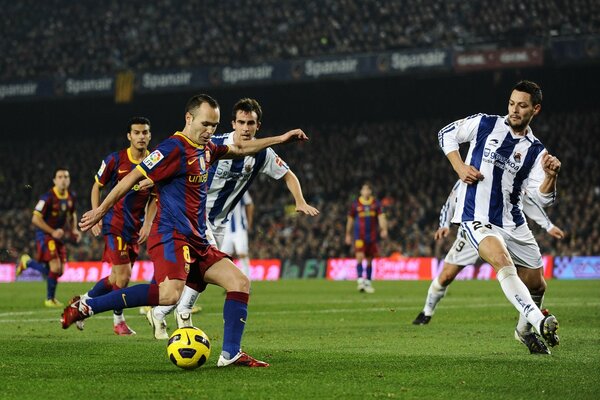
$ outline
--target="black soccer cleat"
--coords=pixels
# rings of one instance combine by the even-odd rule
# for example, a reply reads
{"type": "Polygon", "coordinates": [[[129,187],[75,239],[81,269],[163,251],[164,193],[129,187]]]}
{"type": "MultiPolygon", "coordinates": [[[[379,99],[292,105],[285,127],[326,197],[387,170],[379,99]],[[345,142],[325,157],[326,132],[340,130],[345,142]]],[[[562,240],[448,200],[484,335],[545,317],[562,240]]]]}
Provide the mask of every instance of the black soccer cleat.
{"type": "Polygon", "coordinates": [[[427,316],[423,313],[425,312],[420,312],[416,318],[412,323],[415,325],[425,325],[429,323],[432,317],[431,316],[427,316]]]}
{"type": "Polygon", "coordinates": [[[529,350],[531,354],[541,354],[548,355],[552,353],[541,339],[540,335],[534,332],[529,332],[523,335],[519,334],[515,329],[515,338],[525,345],[529,350]]]}
{"type": "Polygon", "coordinates": [[[540,331],[542,336],[547,343],[552,347],[559,345],[560,340],[557,332],[559,328],[559,324],[555,316],[549,313],[542,321],[540,327],[540,331]]]}

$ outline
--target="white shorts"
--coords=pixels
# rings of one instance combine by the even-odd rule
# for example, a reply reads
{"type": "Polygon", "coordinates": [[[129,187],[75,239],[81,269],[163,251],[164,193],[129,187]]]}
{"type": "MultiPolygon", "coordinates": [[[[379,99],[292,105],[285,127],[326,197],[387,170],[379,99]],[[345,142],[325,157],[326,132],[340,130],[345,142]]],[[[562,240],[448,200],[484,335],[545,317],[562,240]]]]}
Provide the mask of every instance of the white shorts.
{"type": "Polygon", "coordinates": [[[541,268],[543,265],[541,252],[532,232],[526,224],[513,228],[506,229],[490,224],[484,224],[478,221],[461,222],[461,226],[465,233],[466,237],[473,246],[478,250],[479,244],[485,237],[491,236],[495,236],[505,244],[509,253],[512,258],[515,265],[533,269],[541,268]]]}
{"type": "Polygon", "coordinates": [[[248,235],[246,230],[242,230],[240,229],[235,232],[227,231],[224,236],[220,250],[228,254],[244,255],[248,255],[248,235]]]}
{"type": "Polygon", "coordinates": [[[457,237],[449,251],[444,259],[444,264],[452,264],[459,266],[474,265],[479,258],[478,252],[467,239],[462,227],[459,227],[457,233],[457,237]]]}
{"type": "Polygon", "coordinates": [[[205,230],[206,237],[209,243],[214,246],[221,251],[221,245],[222,247],[223,240],[225,233],[225,227],[220,227],[218,228],[211,224],[212,223],[207,222],[206,227],[206,232],[205,230]]]}

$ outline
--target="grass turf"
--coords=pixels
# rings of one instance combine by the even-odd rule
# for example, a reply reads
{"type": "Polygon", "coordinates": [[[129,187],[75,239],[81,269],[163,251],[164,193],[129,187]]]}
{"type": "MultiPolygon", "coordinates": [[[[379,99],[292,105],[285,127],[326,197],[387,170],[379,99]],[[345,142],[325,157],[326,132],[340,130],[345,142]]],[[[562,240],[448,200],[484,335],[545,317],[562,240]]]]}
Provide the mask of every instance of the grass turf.
{"type": "MultiPolygon", "coordinates": [[[[85,331],[61,330],[59,322],[60,310],[43,308],[45,283],[0,284],[0,399],[105,399],[114,397],[132,399],[310,399],[420,398],[433,399],[596,399],[600,390],[600,281],[550,281],[544,306],[550,309],[560,320],[561,345],[552,349],[552,356],[534,356],[512,337],[517,313],[505,298],[496,281],[460,281],[453,284],[428,326],[415,326],[410,323],[422,308],[429,281],[375,282],[376,293],[371,295],[357,293],[354,282],[333,282],[322,280],[254,282],[243,346],[249,354],[272,364],[269,369],[217,368],[216,363],[221,346],[223,291],[211,286],[201,297],[202,313],[194,315],[194,323],[211,337],[212,353],[206,365],[194,371],[179,370],[166,358],[166,342],[154,340],[146,320],[134,309],[125,312],[128,323],[138,334],[132,337],[119,337],[113,334],[111,312],[97,315],[86,321],[85,331]]],[[[91,284],[59,284],[58,295],[62,301],[89,288],[91,284]]],[[[170,330],[175,324],[173,317],[168,320],[170,330]]]]}

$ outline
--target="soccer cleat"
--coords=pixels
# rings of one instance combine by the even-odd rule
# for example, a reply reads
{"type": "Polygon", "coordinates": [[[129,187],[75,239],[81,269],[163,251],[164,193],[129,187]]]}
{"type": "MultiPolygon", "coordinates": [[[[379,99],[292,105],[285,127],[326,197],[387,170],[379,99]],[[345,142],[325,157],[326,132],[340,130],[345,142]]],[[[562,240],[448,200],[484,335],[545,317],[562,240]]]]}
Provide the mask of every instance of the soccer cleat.
{"type": "Polygon", "coordinates": [[[143,306],[139,308],[139,314],[145,316],[149,310],[151,310],[152,307],[150,306],[143,306]]]}
{"type": "Polygon", "coordinates": [[[365,280],[362,278],[358,278],[357,281],[357,290],[360,292],[364,292],[365,290],[365,280]]]}
{"type": "Polygon", "coordinates": [[[426,316],[424,312],[420,312],[416,318],[412,323],[415,325],[425,325],[429,323],[432,317],[430,316],[426,316]]]}
{"type": "Polygon", "coordinates": [[[59,301],[55,298],[51,299],[46,299],[44,302],[45,307],[52,308],[60,308],[64,307],[64,304],[59,301]]]}
{"type": "Polygon", "coordinates": [[[125,321],[121,321],[115,325],[114,326],[113,331],[114,329],[115,334],[122,336],[127,336],[134,335],[137,333],[129,327],[125,321]]]}
{"type": "Polygon", "coordinates": [[[371,294],[375,292],[375,289],[373,288],[370,280],[365,280],[364,283],[363,291],[366,293],[371,294]]]}
{"type": "Polygon", "coordinates": [[[185,312],[179,313],[177,309],[175,309],[175,316],[178,328],[191,327],[193,327],[193,321],[192,323],[191,313],[185,312]]]}
{"type": "Polygon", "coordinates": [[[70,303],[63,311],[61,318],[61,322],[63,329],[66,329],[74,323],[80,321],[93,315],[93,311],[87,304],[84,299],[79,299],[79,295],[74,298],[68,303],[70,303]]]}
{"type": "Polygon", "coordinates": [[[20,276],[23,271],[27,268],[27,264],[31,259],[31,257],[27,254],[22,254],[20,258],[17,266],[16,273],[16,277],[20,276]]]}
{"type": "Polygon", "coordinates": [[[165,320],[160,320],[155,317],[153,311],[153,307],[147,312],[146,317],[153,330],[154,338],[160,340],[168,340],[169,336],[167,330],[167,325],[165,320]]]}
{"type": "Polygon", "coordinates": [[[555,316],[549,313],[542,321],[540,327],[540,331],[541,335],[548,344],[552,347],[559,345],[560,340],[557,332],[559,328],[559,324],[555,316]]]}
{"type": "Polygon", "coordinates": [[[243,366],[250,367],[269,367],[268,363],[258,360],[250,356],[244,352],[240,351],[236,356],[231,359],[226,359],[221,355],[220,355],[217,363],[217,367],[225,367],[231,365],[243,366]]]}
{"type": "MultiPolygon", "coordinates": [[[[75,322],[76,328],[81,331],[85,330],[84,329],[84,321],[82,320],[80,320],[75,322]]],[[[67,306],[70,306],[80,300],[81,296],[76,296],[69,300],[67,306]]]]}
{"type": "Polygon", "coordinates": [[[517,340],[524,344],[529,350],[531,354],[552,354],[548,348],[541,339],[541,338],[537,333],[533,332],[529,332],[523,335],[521,335],[516,329],[513,337],[517,340]]]}

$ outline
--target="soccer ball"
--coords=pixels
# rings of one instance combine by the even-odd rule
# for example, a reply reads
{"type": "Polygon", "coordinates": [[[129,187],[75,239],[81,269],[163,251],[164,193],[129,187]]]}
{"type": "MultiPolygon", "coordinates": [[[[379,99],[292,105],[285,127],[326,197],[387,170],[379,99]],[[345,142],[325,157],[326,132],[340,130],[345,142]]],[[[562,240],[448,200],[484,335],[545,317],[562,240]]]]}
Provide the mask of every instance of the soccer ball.
{"type": "Polygon", "coordinates": [[[172,334],[169,339],[167,347],[167,353],[170,360],[178,367],[185,369],[194,369],[203,365],[208,359],[210,355],[210,342],[208,337],[201,329],[194,327],[186,327],[175,330],[172,334]]]}

